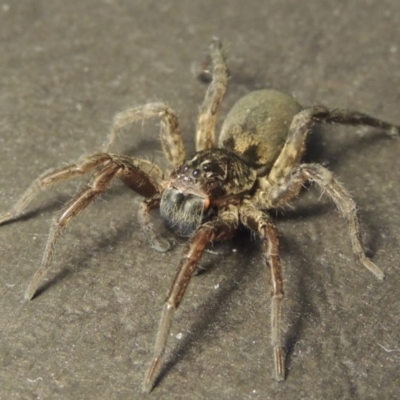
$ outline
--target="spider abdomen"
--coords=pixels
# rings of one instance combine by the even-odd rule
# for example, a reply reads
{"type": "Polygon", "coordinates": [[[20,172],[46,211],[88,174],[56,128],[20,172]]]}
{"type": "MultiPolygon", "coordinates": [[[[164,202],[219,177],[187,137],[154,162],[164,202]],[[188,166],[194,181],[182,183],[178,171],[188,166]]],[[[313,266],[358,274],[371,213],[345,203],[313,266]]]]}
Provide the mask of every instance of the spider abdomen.
{"type": "Polygon", "coordinates": [[[303,109],[294,98],[286,94],[279,91],[266,89],[251,92],[237,101],[228,114],[223,124],[219,141],[219,146],[223,147],[236,153],[248,164],[259,170],[262,175],[268,172],[277,158],[285,142],[293,117],[303,109]]]}

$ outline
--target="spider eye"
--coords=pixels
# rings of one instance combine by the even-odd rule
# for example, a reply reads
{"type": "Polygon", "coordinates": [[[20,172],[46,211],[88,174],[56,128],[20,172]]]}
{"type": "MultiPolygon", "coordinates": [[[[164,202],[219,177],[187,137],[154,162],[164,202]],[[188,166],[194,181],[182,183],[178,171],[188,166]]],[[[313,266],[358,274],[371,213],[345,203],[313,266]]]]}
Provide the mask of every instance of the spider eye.
{"type": "Polygon", "coordinates": [[[195,169],[194,171],[193,169],[192,175],[195,179],[196,178],[200,176],[201,172],[199,169],[195,169]]]}

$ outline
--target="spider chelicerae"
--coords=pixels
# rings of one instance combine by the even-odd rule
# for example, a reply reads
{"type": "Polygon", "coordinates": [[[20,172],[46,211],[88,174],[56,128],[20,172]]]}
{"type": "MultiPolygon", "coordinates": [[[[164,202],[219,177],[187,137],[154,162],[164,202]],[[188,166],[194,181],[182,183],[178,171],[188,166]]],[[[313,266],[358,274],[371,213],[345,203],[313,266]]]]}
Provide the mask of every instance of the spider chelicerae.
{"type": "Polygon", "coordinates": [[[281,312],[283,296],[282,271],[279,253],[278,231],[269,211],[285,206],[297,196],[306,182],[314,182],[336,205],[339,212],[347,221],[352,248],[360,263],[380,280],[384,278],[383,272],[366,256],[362,243],[356,205],[345,188],[340,184],[330,171],[321,165],[301,163],[309,130],[317,123],[338,123],[348,125],[362,125],[379,128],[392,136],[399,136],[400,127],[356,111],[341,109],[330,110],[322,105],[304,109],[290,96],[275,90],[261,90],[252,92],[240,99],[231,110],[222,125],[218,148],[215,142],[215,128],[217,112],[225,93],[228,81],[228,74],[221,43],[215,38],[210,45],[210,60],[212,64],[212,78],[199,113],[196,135],[196,153],[190,158],[186,157],[176,113],[164,103],[151,103],[118,113],[115,117],[109,137],[101,152],[83,157],[74,164],[48,171],[36,179],[10,210],[0,215],[0,223],[14,219],[21,215],[38,192],[57,183],[89,173],[94,173],[91,182],[67,204],[53,221],[41,263],[24,294],[27,301],[32,299],[48,271],[56,242],[67,225],[108,187],[114,177],[118,178],[134,191],[146,198],[139,206],[138,215],[141,226],[152,247],[161,252],[170,249],[170,243],[158,234],[150,218],[151,211],[158,209],[165,224],[177,234],[190,237],[165,302],[157,335],[152,362],[144,382],[144,390],[148,392],[152,390],[161,370],[163,357],[173,318],[202,255],[209,243],[229,239],[235,234],[240,226],[245,226],[260,237],[266,265],[269,271],[271,290],[271,334],[274,362],[274,377],[278,382],[285,379],[285,356],[282,343],[281,326],[281,312]],[[121,129],[141,120],[153,117],[160,118],[160,139],[165,156],[174,169],[165,175],[158,166],[147,160],[110,152],[111,147],[121,129]]]}

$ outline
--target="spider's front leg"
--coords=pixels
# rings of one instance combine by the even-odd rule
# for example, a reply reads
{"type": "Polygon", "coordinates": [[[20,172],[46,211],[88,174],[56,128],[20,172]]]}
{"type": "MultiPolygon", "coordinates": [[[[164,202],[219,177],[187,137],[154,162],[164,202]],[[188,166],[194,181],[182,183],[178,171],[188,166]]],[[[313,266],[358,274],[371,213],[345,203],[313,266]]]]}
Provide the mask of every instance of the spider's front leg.
{"type": "Polygon", "coordinates": [[[37,194],[43,190],[60,182],[71,179],[90,172],[103,163],[108,161],[111,158],[106,154],[100,153],[85,158],[73,164],[59,168],[48,170],[32,182],[28,189],[26,190],[9,211],[0,214],[0,224],[14,219],[23,214],[28,206],[37,194]]]}
{"type": "Polygon", "coordinates": [[[249,201],[244,201],[240,209],[240,219],[242,223],[254,232],[258,233],[262,239],[263,247],[263,251],[270,274],[271,296],[271,339],[274,357],[274,376],[276,381],[280,382],[285,379],[285,373],[284,352],[282,346],[281,324],[282,304],[284,294],[283,290],[282,269],[279,254],[279,241],[277,229],[271,217],[265,213],[256,208],[254,204],[249,201]]]}
{"type": "Polygon", "coordinates": [[[82,192],[77,196],[71,200],[63,210],[61,216],[55,219],[52,224],[40,267],[36,271],[25,293],[25,300],[31,300],[34,296],[40,284],[47,272],[50,265],[56,242],[61,233],[73,218],[93,201],[96,196],[105,190],[105,187],[118,171],[119,166],[114,164],[109,164],[98,173],[97,173],[92,185],[90,185],[82,192]]]}
{"type": "Polygon", "coordinates": [[[326,193],[335,204],[342,215],[348,222],[349,234],[351,241],[353,251],[361,263],[380,280],[384,280],[384,273],[366,256],[361,237],[361,232],[359,219],[357,213],[357,206],[347,191],[337,180],[329,170],[318,164],[302,164],[296,168],[285,179],[281,184],[273,186],[269,192],[262,192],[258,193],[260,207],[263,204],[268,207],[275,208],[286,205],[289,201],[298,195],[302,187],[307,181],[314,182],[319,186],[323,193],[326,193]]]}
{"type": "Polygon", "coordinates": [[[167,160],[175,166],[178,166],[184,162],[186,157],[185,150],[181,136],[178,119],[175,112],[164,103],[149,103],[142,106],[131,108],[119,113],[115,115],[111,131],[107,141],[103,147],[103,152],[108,152],[115,141],[120,130],[138,121],[156,117],[160,118],[160,138],[163,150],[167,160]]]}
{"type": "Polygon", "coordinates": [[[206,223],[198,228],[191,238],[187,246],[176,275],[173,281],[163,308],[155,345],[153,359],[145,379],[143,388],[146,393],[151,391],[159,375],[162,360],[174,315],[185,293],[187,287],[199,261],[206,247],[210,241],[220,241],[230,238],[236,230],[238,225],[238,215],[236,206],[228,206],[225,210],[219,213],[218,217],[206,223]]]}
{"type": "Polygon", "coordinates": [[[39,191],[64,180],[70,179],[97,169],[92,182],[66,205],[62,211],[60,216],[53,221],[41,263],[27,289],[25,296],[26,301],[32,299],[48,270],[57,240],[63,231],[74,217],[84,209],[107,188],[112,179],[116,176],[132,189],[143,196],[152,197],[161,191],[158,180],[161,176],[161,170],[147,161],[119,155],[102,153],[86,157],[77,163],[58,169],[47,172],[36,180],[21,197],[12,210],[0,215],[0,223],[16,217],[22,213],[33,198],[39,191]],[[151,175],[140,168],[151,169],[151,175]]]}

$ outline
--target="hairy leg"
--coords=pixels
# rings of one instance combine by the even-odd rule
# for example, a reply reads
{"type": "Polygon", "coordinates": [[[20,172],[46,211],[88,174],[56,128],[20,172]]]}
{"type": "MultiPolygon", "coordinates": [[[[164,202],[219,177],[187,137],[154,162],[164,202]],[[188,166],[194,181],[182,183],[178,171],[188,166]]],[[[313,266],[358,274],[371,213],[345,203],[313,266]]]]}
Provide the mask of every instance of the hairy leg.
{"type": "Polygon", "coordinates": [[[361,263],[380,280],[384,279],[384,273],[366,256],[362,242],[360,225],[357,213],[357,206],[345,188],[340,184],[329,170],[318,164],[302,164],[296,168],[292,173],[285,178],[281,184],[273,186],[268,192],[264,192],[260,191],[257,195],[258,207],[269,208],[277,208],[285,205],[292,199],[298,195],[304,184],[308,181],[314,182],[319,186],[323,193],[326,193],[335,204],[340,213],[348,221],[349,235],[351,240],[353,251],[361,263]]]}
{"type": "Polygon", "coordinates": [[[307,137],[313,125],[317,123],[335,123],[354,126],[363,125],[383,129],[389,136],[398,136],[400,132],[400,127],[362,113],[355,111],[343,109],[336,109],[330,110],[323,106],[315,106],[302,111],[295,116],[291,124],[285,144],[279,156],[275,162],[271,170],[268,178],[271,183],[277,183],[288,174],[295,165],[299,163],[304,152],[307,137]]]}
{"type": "Polygon", "coordinates": [[[94,170],[96,167],[109,161],[110,157],[109,155],[101,153],[102,154],[96,154],[78,161],[77,163],[47,171],[37,178],[22,195],[10,210],[4,213],[0,214],[0,224],[9,220],[15,219],[23,213],[29,204],[38,193],[46,188],[68,179],[72,179],[78,176],[83,175],[94,170]]]}
{"type": "Polygon", "coordinates": [[[62,211],[61,216],[55,219],[52,224],[40,267],[36,271],[25,293],[25,300],[31,300],[35,294],[41,282],[47,273],[54,251],[56,242],[62,232],[72,219],[92,202],[97,195],[104,191],[106,185],[118,171],[119,167],[118,165],[109,164],[100,171],[96,176],[92,185],[90,185],[76,197],[72,199],[62,211]]]}
{"type": "Polygon", "coordinates": [[[245,201],[240,208],[240,219],[242,223],[254,232],[260,235],[263,245],[263,251],[270,274],[271,296],[271,339],[274,357],[274,377],[279,383],[285,379],[284,354],[282,346],[281,324],[282,304],[284,295],[283,288],[282,269],[279,254],[279,241],[277,229],[271,217],[258,209],[249,201],[245,201]]]}
{"type": "Polygon", "coordinates": [[[210,54],[213,65],[212,81],[208,88],[202,105],[200,109],[197,125],[196,140],[196,147],[197,151],[208,149],[215,147],[215,130],[216,118],[219,106],[224,96],[228,82],[228,72],[223,53],[222,46],[218,39],[214,39],[210,46],[210,54]]]}
{"type": "Polygon", "coordinates": [[[238,216],[236,207],[230,205],[225,211],[221,212],[215,220],[210,221],[199,227],[190,240],[183,255],[183,257],[169,292],[163,308],[155,345],[153,359],[144,382],[144,391],[150,393],[160,372],[162,360],[173,319],[176,310],[181,302],[191,278],[202,255],[206,247],[210,241],[220,241],[231,237],[237,229],[238,223],[238,216]]]}
{"type": "MultiPolygon", "coordinates": [[[[151,176],[139,168],[142,160],[136,160],[128,157],[108,154],[104,154],[89,157],[85,159],[87,165],[90,165],[86,171],[87,172],[95,167],[99,168],[95,174],[92,182],[66,205],[61,212],[60,216],[53,221],[40,266],[31,281],[25,294],[25,299],[28,300],[32,299],[46,274],[50,265],[56,242],[63,231],[75,217],[97,198],[101,193],[105,191],[112,179],[116,176],[122,180],[126,185],[140,194],[148,197],[155,196],[159,191],[159,187],[157,181],[151,176]]],[[[50,185],[50,182],[54,183],[61,180],[60,176],[66,179],[77,174],[76,170],[78,163],[71,166],[65,167],[63,171],[58,170],[39,179],[37,185],[34,185],[35,190],[28,191],[32,198],[32,194],[37,192],[36,187],[41,185],[50,185]]],[[[26,199],[25,203],[29,202],[29,197],[23,196],[22,200],[26,199]]],[[[78,165],[86,164],[84,162],[78,165]]],[[[21,208],[18,212],[22,212],[21,208]]]]}
{"type": "Polygon", "coordinates": [[[162,173],[160,169],[157,165],[153,164],[146,160],[135,159],[130,157],[119,156],[105,153],[100,153],[89,156],[85,156],[77,162],[60,168],[57,168],[47,171],[36,179],[21,196],[9,211],[0,214],[0,224],[16,218],[24,213],[26,209],[34,198],[43,190],[56,184],[91,172],[115,160],[119,160],[119,162],[124,162],[131,163],[137,167],[139,172],[142,169],[148,172],[149,179],[151,183],[147,189],[152,192],[152,186],[157,187],[157,191],[159,191],[158,185],[156,181],[162,179],[162,173]]]}
{"type": "Polygon", "coordinates": [[[103,152],[108,152],[115,140],[120,130],[138,121],[154,117],[158,117],[161,123],[160,130],[160,138],[163,150],[167,160],[175,166],[179,166],[184,162],[186,155],[179,127],[178,118],[173,110],[164,103],[149,103],[142,106],[131,108],[117,114],[114,118],[112,128],[107,141],[103,147],[103,152]]]}

